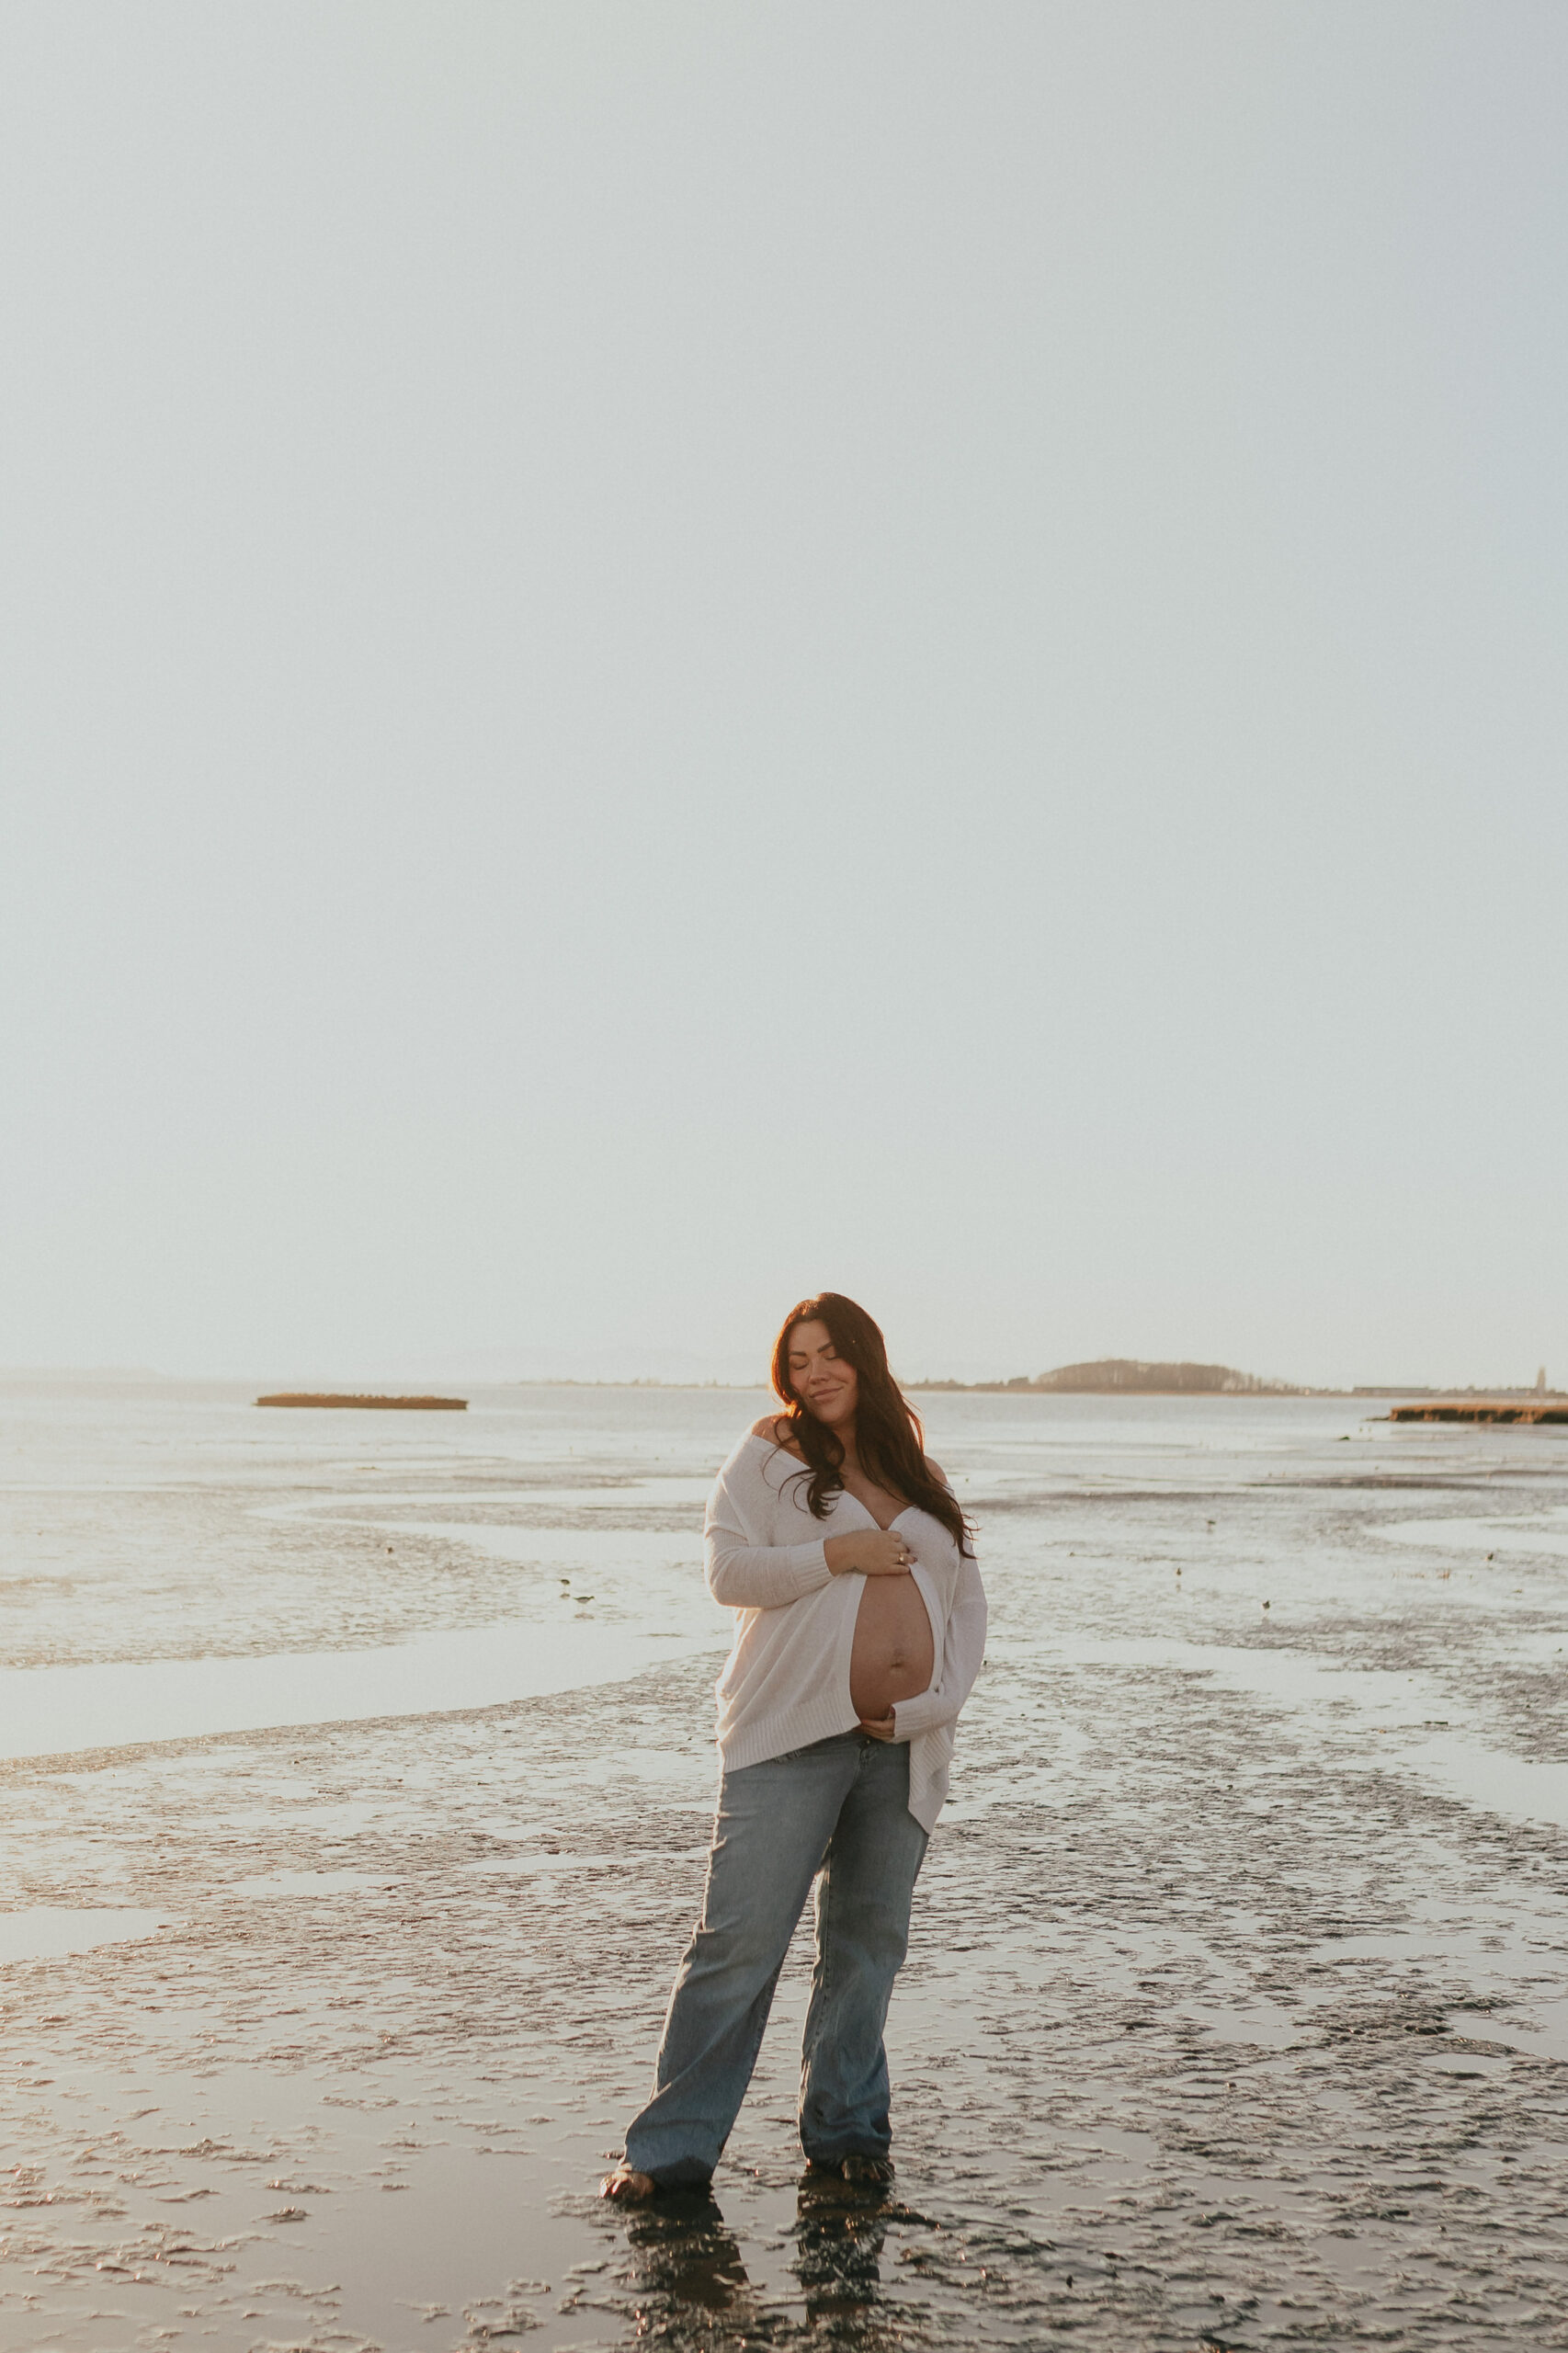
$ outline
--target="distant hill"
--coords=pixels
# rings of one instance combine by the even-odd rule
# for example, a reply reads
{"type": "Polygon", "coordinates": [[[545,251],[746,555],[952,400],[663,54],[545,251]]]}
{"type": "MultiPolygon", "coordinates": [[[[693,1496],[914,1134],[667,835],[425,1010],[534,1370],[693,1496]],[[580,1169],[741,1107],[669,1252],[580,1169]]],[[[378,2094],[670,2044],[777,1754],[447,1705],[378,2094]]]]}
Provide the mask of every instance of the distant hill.
{"type": "Polygon", "coordinates": [[[1292,1385],[1219,1365],[1187,1362],[1157,1362],[1110,1358],[1070,1365],[1040,1375],[1028,1386],[1058,1392],[1170,1394],[1301,1394],[1292,1385]]]}
{"type": "Polygon", "coordinates": [[[907,1384],[921,1390],[956,1390],[967,1388],[999,1392],[1041,1392],[1089,1394],[1298,1395],[1312,1393],[1297,1386],[1219,1365],[1109,1358],[1065,1366],[1033,1377],[1018,1376],[1005,1381],[968,1383],[931,1381],[907,1384]]]}

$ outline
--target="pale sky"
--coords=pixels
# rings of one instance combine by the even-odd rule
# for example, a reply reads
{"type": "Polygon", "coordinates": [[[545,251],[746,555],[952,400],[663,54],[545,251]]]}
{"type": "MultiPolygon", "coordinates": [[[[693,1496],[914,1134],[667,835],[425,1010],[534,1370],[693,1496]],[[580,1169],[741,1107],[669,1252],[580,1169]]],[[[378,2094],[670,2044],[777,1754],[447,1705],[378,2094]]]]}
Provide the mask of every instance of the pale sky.
{"type": "Polygon", "coordinates": [[[312,1376],[369,1366],[744,1368],[801,1291],[848,1290],[884,1323],[902,1370],[1015,1373],[1101,1354],[1199,1358],[1309,1381],[1568,1381],[1568,789],[1563,766],[1568,603],[1568,11],[1552,0],[1153,0],[1150,3],[465,0],[85,6],[0,6],[0,556],[5,635],[0,835],[0,1362],[312,1376]]]}

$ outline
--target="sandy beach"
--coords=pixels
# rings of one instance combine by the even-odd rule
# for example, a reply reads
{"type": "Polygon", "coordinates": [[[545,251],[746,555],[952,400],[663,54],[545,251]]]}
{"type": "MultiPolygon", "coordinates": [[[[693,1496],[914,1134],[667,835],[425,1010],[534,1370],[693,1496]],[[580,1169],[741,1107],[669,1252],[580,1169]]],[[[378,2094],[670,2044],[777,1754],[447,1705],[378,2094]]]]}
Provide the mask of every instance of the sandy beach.
{"type": "Polygon", "coordinates": [[[253,1387],[55,1381],[0,1392],[0,1831],[6,2183],[0,2218],[0,2337],[16,2347],[445,2348],[499,2341],[558,2347],[1018,2346],[1567,2346],[1568,1785],[1568,1442],[1554,1431],[1388,1426],[1347,1400],[929,1397],[929,1438],[980,1526],[994,1631],[926,1870],[891,2028],[899,2179],[891,2200],[802,2190],[791,2116],[805,1958],[800,1938],[716,2196],[627,2219],[596,2202],[597,2177],[647,2081],[672,1969],[699,1896],[714,1779],[710,1691],[726,1630],[700,1586],[700,1501],[714,1465],[762,1402],[738,1391],[478,1391],[466,1415],[258,1415],[253,1387]]]}

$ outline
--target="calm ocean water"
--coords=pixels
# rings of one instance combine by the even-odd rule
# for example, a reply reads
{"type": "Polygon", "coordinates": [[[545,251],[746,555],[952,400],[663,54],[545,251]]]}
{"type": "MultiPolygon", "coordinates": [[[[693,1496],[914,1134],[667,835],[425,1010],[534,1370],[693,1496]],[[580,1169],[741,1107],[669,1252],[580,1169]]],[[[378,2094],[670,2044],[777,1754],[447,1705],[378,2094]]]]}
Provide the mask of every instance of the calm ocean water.
{"type": "Polygon", "coordinates": [[[1568,2344],[1565,1924],[1568,1920],[1568,1438],[1550,1432],[1394,1429],[1350,1401],[925,1397],[929,1439],[978,1523],[994,1624],[891,2024],[900,2182],[881,2205],[802,2188],[790,2120],[805,1946],[790,1958],[759,2074],[709,2208],[621,2220],[594,2203],[595,2175],[646,2082],[672,1968],[698,1899],[713,1779],[710,1687],[727,1636],[699,1577],[701,1497],[762,1392],[522,1388],[478,1392],[463,1416],[259,1412],[240,1385],[64,1380],[0,1384],[0,1971],[10,2185],[0,2200],[0,2337],[16,2346],[450,2347],[528,2333],[537,2346],[1036,2345],[1077,2333],[1098,2347],[1568,2344]]]}

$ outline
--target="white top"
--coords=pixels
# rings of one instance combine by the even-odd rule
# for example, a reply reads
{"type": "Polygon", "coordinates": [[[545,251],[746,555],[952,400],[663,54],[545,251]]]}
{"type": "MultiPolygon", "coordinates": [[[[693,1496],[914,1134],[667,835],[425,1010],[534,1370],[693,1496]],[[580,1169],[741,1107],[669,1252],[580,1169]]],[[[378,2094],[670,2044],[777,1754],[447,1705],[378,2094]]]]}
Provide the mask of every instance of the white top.
{"type": "MultiPolygon", "coordinates": [[[[738,1613],[734,1643],[718,1683],[718,1743],[724,1768],[736,1770],[856,1728],[859,1719],[849,1690],[850,1656],[864,1574],[832,1574],[825,1561],[825,1540],[878,1524],[865,1506],[845,1489],[828,1498],[825,1521],[813,1520],[807,1501],[811,1472],[797,1458],[767,1438],[748,1433],[723,1465],[709,1500],[705,1527],[707,1584],[715,1599],[738,1613]]],[[[946,1797],[956,1720],[981,1667],[986,1630],[986,1601],[975,1561],[929,1513],[910,1506],[892,1521],[913,1556],[912,1573],[931,1620],[935,1676],[928,1690],[894,1707],[895,1738],[910,1747],[910,1810],[929,1832],[946,1797]]]]}

